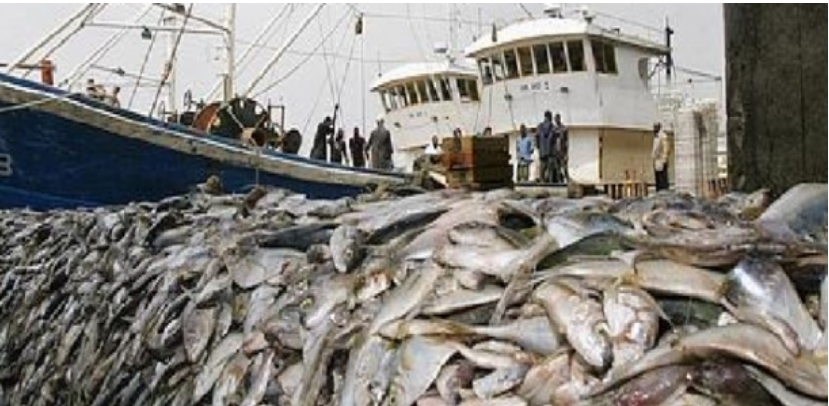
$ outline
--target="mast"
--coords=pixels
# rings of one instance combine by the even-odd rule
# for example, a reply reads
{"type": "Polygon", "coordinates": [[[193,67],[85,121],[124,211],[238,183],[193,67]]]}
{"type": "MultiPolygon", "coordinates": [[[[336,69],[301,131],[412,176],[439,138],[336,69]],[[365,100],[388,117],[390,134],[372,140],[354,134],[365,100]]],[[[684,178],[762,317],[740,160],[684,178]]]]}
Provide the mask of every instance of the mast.
{"type": "MultiPolygon", "coordinates": [[[[168,98],[166,107],[167,111],[174,114],[177,110],[176,105],[176,56],[174,53],[176,41],[176,30],[170,30],[168,38],[168,49],[167,53],[168,65],[164,68],[167,72],[167,76],[168,98]]],[[[170,27],[175,27],[177,20],[175,13],[164,18],[163,25],[170,27]]]]}
{"type": "Polygon", "coordinates": [[[226,63],[227,63],[224,81],[224,101],[229,102],[234,96],[235,60],[235,31],[236,9],[236,3],[232,3],[228,6],[227,13],[227,19],[226,23],[227,27],[226,44],[226,63]]]}

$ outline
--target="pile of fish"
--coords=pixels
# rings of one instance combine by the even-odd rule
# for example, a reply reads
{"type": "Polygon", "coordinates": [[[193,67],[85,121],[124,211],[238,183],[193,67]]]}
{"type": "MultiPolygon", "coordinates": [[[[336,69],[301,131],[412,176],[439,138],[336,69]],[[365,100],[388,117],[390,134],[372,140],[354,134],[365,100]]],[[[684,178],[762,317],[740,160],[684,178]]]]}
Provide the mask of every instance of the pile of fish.
{"type": "Polygon", "coordinates": [[[529,197],[510,190],[487,192],[440,191],[414,194],[384,190],[354,198],[318,202],[286,191],[257,188],[245,196],[217,196],[205,192],[119,207],[41,213],[24,210],[0,211],[0,405],[422,405],[813,405],[827,402],[826,290],[827,187],[820,185],[798,185],[769,206],[764,194],[731,194],[713,202],[670,192],[615,202],[599,196],[575,200],[553,197],[529,197]]]}

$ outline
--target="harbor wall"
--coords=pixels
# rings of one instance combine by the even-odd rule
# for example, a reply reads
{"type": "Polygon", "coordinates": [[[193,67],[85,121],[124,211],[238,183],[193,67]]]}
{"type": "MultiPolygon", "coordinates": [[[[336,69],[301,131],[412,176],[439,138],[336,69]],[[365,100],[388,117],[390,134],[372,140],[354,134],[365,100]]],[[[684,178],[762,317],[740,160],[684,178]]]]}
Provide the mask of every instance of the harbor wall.
{"type": "Polygon", "coordinates": [[[827,182],[827,4],[724,4],[726,50],[728,159],[731,185],[736,190],[749,191],[768,186],[776,195],[801,182],[827,182]]]}

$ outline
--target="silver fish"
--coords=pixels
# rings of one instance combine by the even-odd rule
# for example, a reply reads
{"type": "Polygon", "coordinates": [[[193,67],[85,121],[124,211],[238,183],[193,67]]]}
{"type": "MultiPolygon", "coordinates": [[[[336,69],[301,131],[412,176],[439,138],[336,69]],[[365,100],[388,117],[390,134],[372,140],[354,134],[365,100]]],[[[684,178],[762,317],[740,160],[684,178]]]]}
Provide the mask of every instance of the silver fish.
{"type": "Polygon", "coordinates": [[[510,368],[498,369],[491,373],[481,378],[477,379],[473,382],[473,391],[480,399],[489,399],[507,392],[520,385],[529,369],[529,365],[523,364],[519,364],[510,368]]]}
{"type": "Polygon", "coordinates": [[[544,306],[551,324],[567,337],[568,341],[579,354],[591,365],[598,368],[604,368],[609,366],[613,355],[611,342],[608,336],[608,326],[601,305],[596,299],[589,297],[589,292],[574,283],[554,282],[546,283],[536,289],[533,295],[533,300],[544,306]]]}
{"type": "Polygon", "coordinates": [[[207,309],[197,309],[187,312],[183,315],[182,332],[183,342],[187,357],[190,362],[197,362],[206,348],[214,330],[218,313],[217,308],[212,307],[207,309]]]}
{"type": "Polygon", "coordinates": [[[682,338],[671,347],[659,347],[649,352],[637,362],[612,370],[602,382],[591,389],[591,395],[600,394],[622,383],[647,371],[664,366],[717,356],[728,356],[766,369],[789,386],[805,394],[818,398],[827,399],[826,379],[815,357],[794,357],[774,334],[762,328],[751,325],[739,323],[705,330],[682,338]]]}
{"type": "Polygon", "coordinates": [[[225,365],[239,350],[243,342],[243,335],[234,333],[225,337],[213,350],[196,378],[193,393],[193,401],[197,402],[209,392],[220,377],[225,365]]]}
{"type": "Polygon", "coordinates": [[[622,285],[624,286],[614,286],[604,291],[603,309],[606,317],[613,350],[613,365],[620,365],[629,362],[633,362],[654,346],[658,335],[660,307],[648,293],[638,288],[622,285]]]}
{"type": "Polygon", "coordinates": [[[367,234],[353,225],[343,224],[336,228],[333,233],[329,243],[334,264],[337,270],[342,273],[352,271],[358,266],[365,256],[365,250],[364,245],[367,238],[367,234]]]}
{"type": "Polygon", "coordinates": [[[229,397],[235,393],[239,385],[247,373],[248,367],[251,361],[243,353],[239,352],[227,363],[220,377],[213,388],[212,395],[212,402],[214,406],[222,406],[229,403],[229,397]]]}
{"type": "Polygon", "coordinates": [[[807,350],[813,350],[826,345],[822,340],[822,332],[815,321],[808,312],[788,277],[779,265],[771,260],[749,257],[740,262],[728,275],[724,288],[725,299],[737,307],[749,309],[762,315],[766,313],[787,324],[796,332],[799,344],[807,350]]]}
{"type": "Polygon", "coordinates": [[[434,381],[443,366],[456,351],[454,347],[441,340],[422,337],[412,337],[404,342],[400,348],[398,367],[391,386],[387,404],[392,405],[408,406],[413,404],[429,387],[434,381]]]}

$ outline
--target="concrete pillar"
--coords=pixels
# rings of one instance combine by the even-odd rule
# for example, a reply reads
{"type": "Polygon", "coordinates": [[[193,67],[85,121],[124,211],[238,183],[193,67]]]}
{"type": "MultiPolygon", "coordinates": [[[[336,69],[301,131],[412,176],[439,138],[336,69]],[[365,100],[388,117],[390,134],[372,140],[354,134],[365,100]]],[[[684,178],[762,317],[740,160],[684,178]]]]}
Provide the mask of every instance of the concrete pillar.
{"type": "Polygon", "coordinates": [[[725,22],[729,175],[733,189],[747,191],[768,187],[777,195],[799,182],[827,182],[827,4],[726,4],[724,10],[725,22]]]}

